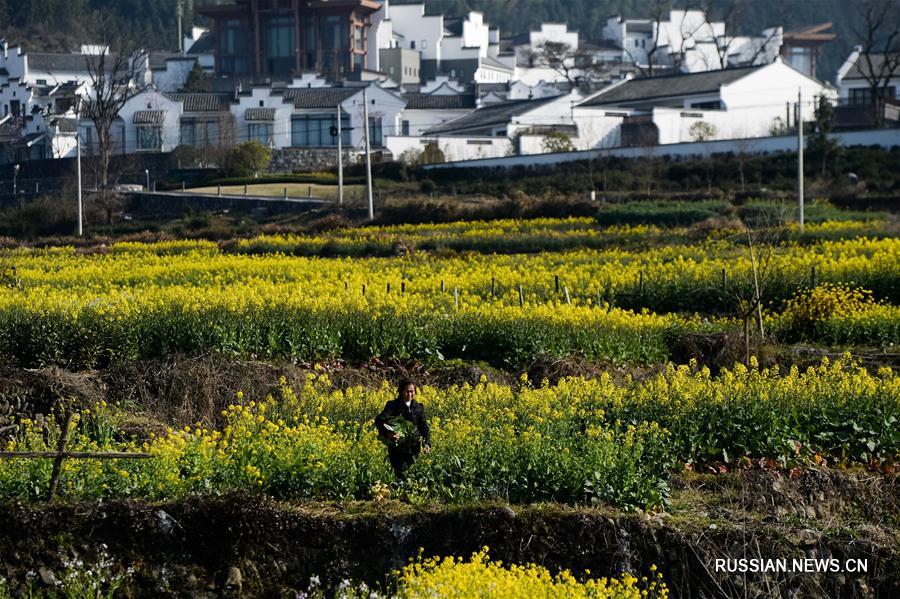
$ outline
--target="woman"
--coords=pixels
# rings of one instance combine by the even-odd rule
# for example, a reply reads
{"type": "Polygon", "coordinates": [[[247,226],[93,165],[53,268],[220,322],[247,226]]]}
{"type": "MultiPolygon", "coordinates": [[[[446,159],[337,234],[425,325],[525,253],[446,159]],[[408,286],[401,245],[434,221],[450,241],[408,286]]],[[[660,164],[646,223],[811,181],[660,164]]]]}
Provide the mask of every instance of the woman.
{"type": "Polygon", "coordinates": [[[375,426],[379,434],[388,446],[388,458],[398,479],[404,479],[406,471],[421,451],[430,452],[430,431],[424,412],[424,406],[415,400],[416,386],[410,379],[402,379],[398,385],[397,399],[387,402],[383,410],[375,419],[375,426]],[[405,435],[403,429],[409,429],[405,435]]]}

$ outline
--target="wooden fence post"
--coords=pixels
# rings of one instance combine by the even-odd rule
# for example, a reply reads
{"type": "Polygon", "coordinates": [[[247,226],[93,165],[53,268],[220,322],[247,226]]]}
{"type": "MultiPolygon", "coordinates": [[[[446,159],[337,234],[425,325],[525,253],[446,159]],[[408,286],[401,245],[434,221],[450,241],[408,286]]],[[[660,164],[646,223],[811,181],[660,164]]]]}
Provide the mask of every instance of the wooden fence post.
{"type": "Polygon", "coordinates": [[[491,287],[490,294],[492,301],[495,297],[495,279],[493,276],[491,279],[491,287]]]}
{"type": "Polygon", "coordinates": [[[644,301],[644,272],[642,269],[639,273],[639,303],[641,307],[643,307],[644,301]]]}
{"type": "Polygon", "coordinates": [[[518,284],[517,287],[518,290],[520,307],[524,307],[524,294],[523,289],[521,284],[518,284]]]}
{"type": "Polygon", "coordinates": [[[459,299],[458,288],[456,287],[455,286],[453,291],[454,297],[455,307],[458,311],[459,307],[459,299]]]}
{"type": "Polygon", "coordinates": [[[564,291],[566,303],[571,306],[571,301],[568,286],[564,286],[564,291]]]}
{"type": "Polygon", "coordinates": [[[73,416],[70,408],[66,406],[61,427],[60,436],[57,443],[57,454],[54,459],[49,483],[48,496],[47,500],[52,502],[57,492],[58,484],[62,463],[64,458],[63,455],[68,441],[69,429],[73,416]]]}

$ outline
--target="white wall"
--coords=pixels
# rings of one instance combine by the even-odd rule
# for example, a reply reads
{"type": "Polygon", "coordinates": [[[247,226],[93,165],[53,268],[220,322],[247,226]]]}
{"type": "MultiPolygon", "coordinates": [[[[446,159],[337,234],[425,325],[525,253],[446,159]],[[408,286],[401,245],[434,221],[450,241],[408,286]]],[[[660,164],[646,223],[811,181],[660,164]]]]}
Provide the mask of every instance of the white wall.
{"type": "Polygon", "coordinates": [[[438,75],[435,79],[427,82],[420,88],[420,93],[430,94],[434,93],[439,95],[456,94],[460,94],[464,92],[464,86],[460,85],[457,81],[451,79],[446,75],[438,75]]]}
{"type": "Polygon", "coordinates": [[[241,143],[249,140],[249,124],[245,118],[246,110],[250,108],[275,108],[275,117],[273,123],[273,143],[277,149],[291,146],[291,115],[293,111],[293,106],[290,102],[285,103],[282,95],[271,96],[271,89],[267,87],[252,87],[246,95],[241,94],[237,103],[231,105],[231,110],[237,130],[235,135],[236,143],[241,143]]]}
{"type": "Polygon", "coordinates": [[[393,36],[393,22],[388,18],[389,12],[389,4],[388,0],[384,0],[380,9],[372,14],[370,18],[372,23],[367,35],[367,68],[381,71],[380,56],[379,50],[390,48],[393,36]]]}
{"type": "Polygon", "coordinates": [[[175,92],[183,88],[194,65],[197,61],[192,57],[188,58],[166,59],[166,70],[156,70],[152,71],[152,78],[154,86],[160,91],[169,92],[175,92]]]}
{"type": "Polygon", "coordinates": [[[21,81],[25,76],[26,72],[25,59],[25,55],[19,46],[5,46],[0,46],[0,68],[7,69],[8,75],[2,77],[5,83],[10,78],[14,78],[18,77],[21,81]]]}
{"type": "Polygon", "coordinates": [[[508,156],[511,152],[511,144],[508,138],[485,137],[481,136],[463,137],[445,137],[391,136],[387,138],[386,145],[396,160],[407,148],[421,152],[429,142],[436,142],[444,154],[447,161],[472,160],[487,158],[508,156]]]}
{"type": "MultiPolygon", "coordinates": [[[[401,114],[405,107],[405,102],[399,97],[375,85],[369,85],[367,91],[369,104],[368,111],[370,118],[380,117],[382,121],[382,134],[386,144],[388,136],[400,133],[400,126],[401,114]]],[[[355,149],[364,147],[364,114],[362,101],[363,95],[361,90],[359,93],[346,99],[341,104],[343,110],[350,115],[352,129],[351,134],[351,144],[355,149]]],[[[392,14],[396,7],[391,7],[392,14]]]]}
{"type": "Polygon", "coordinates": [[[125,125],[125,140],[124,153],[133,153],[137,151],[137,132],[133,120],[135,112],[147,110],[162,110],[165,114],[162,129],[162,152],[172,151],[180,143],[180,119],[183,112],[181,103],[172,101],[156,90],[148,90],[131,98],[119,113],[119,117],[125,125]]]}
{"type": "Polygon", "coordinates": [[[412,136],[420,135],[431,128],[446,122],[470,113],[473,109],[441,110],[430,110],[408,109],[403,111],[400,117],[401,121],[405,120],[409,122],[409,135],[412,136]]]}
{"type": "Polygon", "coordinates": [[[547,42],[562,43],[567,45],[574,50],[578,48],[579,44],[579,37],[577,31],[569,32],[565,23],[542,23],[540,31],[529,31],[529,38],[532,49],[543,43],[547,42]]]}
{"type": "Polygon", "coordinates": [[[509,71],[498,69],[483,64],[475,71],[474,78],[475,83],[503,83],[508,82],[512,79],[513,73],[509,71]]]}
{"type": "Polygon", "coordinates": [[[442,60],[440,42],[443,37],[443,15],[425,16],[424,11],[424,4],[411,4],[409,5],[394,5],[389,8],[393,31],[404,36],[404,47],[409,48],[410,41],[415,41],[415,49],[421,51],[423,60],[442,60]],[[421,47],[424,39],[426,43],[425,48],[421,47]]]}
{"type": "Polygon", "coordinates": [[[489,28],[484,22],[482,13],[475,11],[471,11],[463,23],[462,40],[463,46],[471,48],[478,47],[480,56],[486,56],[488,47],[490,43],[490,33],[489,28]]]}
{"type": "Polygon", "coordinates": [[[784,118],[787,103],[796,104],[799,90],[803,97],[802,113],[805,120],[814,119],[816,97],[823,94],[830,98],[836,97],[833,89],[785,64],[780,59],[767,66],[754,72],[750,75],[721,88],[721,98],[726,109],[735,114],[735,121],[742,120],[748,125],[757,123],[767,129],[777,115],[784,118]]]}
{"type": "MultiPolygon", "coordinates": [[[[784,151],[791,152],[796,150],[796,136],[758,138],[745,140],[731,140],[697,143],[686,143],[663,146],[653,146],[652,157],[668,156],[673,157],[707,156],[718,153],[739,152],[750,154],[760,154],[784,151]]],[[[503,157],[432,165],[428,165],[424,168],[482,168],[550,165],[579,160],[594,159],[603,156],[613,156],[629,158],[647,158],[648,152],[647,148],[629,147],[574,152],[503,157]]],[[[885,148],[900,147],[900,129],[879,129],[866,131],[840,132],[833,135],[845,147],[857,145],[875,145],[885,148]]]]}
{"type": "Polygon", "coordinates": [[[606,148],[617,147],[621,145],[621,125],[627,115],[631,115],[634,111],[613,109],[609,110],[598,110],[576,106],[574,110],[574,120],[578,128],[579,136],[572,141],[578,150],[587,150],[593,148],[606,148]]]}
{"type": "Polygon", "coordinates": [[[574,125],[573,114],[573,106],[578,104],[584,98],[579,92],[574,91],[568,94],[558,96],[556,99],[548,101],[520,115],[513,117],[509,130],[509,136],[513,135],[515,131],[535,126],[574,125]]]}

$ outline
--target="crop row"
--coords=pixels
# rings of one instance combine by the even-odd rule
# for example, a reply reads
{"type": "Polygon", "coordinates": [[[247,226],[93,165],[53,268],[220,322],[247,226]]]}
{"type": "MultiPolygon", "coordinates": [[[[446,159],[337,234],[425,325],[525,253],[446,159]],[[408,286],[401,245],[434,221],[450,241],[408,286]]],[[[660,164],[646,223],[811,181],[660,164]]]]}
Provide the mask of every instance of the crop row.
{"type": "Polygon", "coordinates": [[[465,297],[457,309],[452,296],[445,294],[440,301],[419,294],[396,294],[396,301],[380,293],[365,297],[359,293],[316,294],[300,285],[261,281],[217,287],[142,287],[96,295],[93,291],[41,288],[0,296],[0,360],[26,367],[54,364],[80,369],[174,354],[202,354],[211,351],[253,358],[284,358],[315,360],[331,358],[362,359],[388,356],[425,359],[461,358],[483,360],[504,366],[519,365],[536,356],[580,353],[592,359],[652,363],[668,358],[667,339],[683,331],[713,328],[696,318],[633,312],[608,307],[542,303],[523,306],[474,302],[465,297]]]}
{"type": "MultiPolygon", "coordinates": [[[[392,256],[413,251],[500,253],[528,253],[580,249],[635,248],[690,243],[705,235],[739,244],[746,243],[745,231],[733,228],[735,224],[702,231],[640,224],[600,226],[590,218],[545,219],[484,221],[421,225],[404,225],[339,229],[319,234],[271,234],[219,244],[201,241],[177,241],[151,245],[128,242],[117,243],[110,249],[114,252],[138,251],[160,253],[176,253],[198,249],[214,250],[219,246],[224,252],[246,254],[265,254],[280,253],[288,255],[334,257],[392,256]]],[[[795,224],[786,226],[779,236],[782,240],[805,244],[821,241],[869,237],[878,238],[896,236],[896,226],[883,219],[876,220],[830,221],[808,224],[802,233],[795,224]]]]}
{"type": "MultiPolygon", "coordinates": [[[[576,503],[602,502],[624,507],[664,505],[669,473],[685,466],[715,463],[744,468],[761,462],[786,466],[806,463],[893,464],[900,456],[900,377],[886,369],[873,375],[843,359],[802,372],[737,368],[714,377],[706,370],[673,367],[645,381],[573,378],[534,387],[524,378],[516,387],[482,383],[446,389],[423,387],[418,391],[432,428],[432,452],[419,456],[404,485],[412,500],[456,502],[496,497],[513,502],[556,501],[576,503]]],[[[257,404],[238,393],[236,403],[224,411],[219,428],[188,427],[145,439],[123,440],[128,413],[100,404],[76,419],[70,441],[71,450],[145,450],[155,457],[149,460],[66,461],[60,487],[65,496],[82,498],[123,497],[169,498],[194,493],[255,490],[280,498],[365,498],[377,496],[393,478],[373,426],[373,418],[393,395],[392,387],[336,389],[324,374],[312,375],[297,392],[285,386],[257,404]]],[[[0,498],[34,498],[45,492],[51,465],[48,460],[0,461],[0,498]]],[[[9,449],[46,450],[55,446],[59,428],[52,421],[44,427],[24,421],[9,449]]]]}
{"type": "MultiPolygon", "coordinates": [[[[281,255],[247,256],[223,254],[214,249],[191,251],[176,255],[158,255],[138,248],[108,255],[80,255],[69,249],[0,253],[2,263],[15,267],[19,292],[42,287],[91,291],[99,295],[148,286],[189,285],[201,287],[220,287],[257,281],[298,284],[305,294],[341,296],[351,293],[385,297],[390,304],[402,303],[408,295],[423,296],[438,304],[455,288],[463,299],[518,304],[520,285],[528,302],[560,301],[567,287],[574,303],[605,301],[620,307],[658,311],[723,312],[733,310],[737,298],[753,295],[752,260],[747,248],[720,241],[691,245],[676,245],[643,251],[589,250],[522,255],[478,255],[441,259],[424,256],[383,259],[327,259],[290,257],[281,255]]],[[[900,238],[822,241],[809,246],[785,245],[757,250],[752,258],[757,262],[763,302],[777,306],[803,287],[821,283],[850,283],[871,290],[876,298],[900,304],[900,238]]]]}

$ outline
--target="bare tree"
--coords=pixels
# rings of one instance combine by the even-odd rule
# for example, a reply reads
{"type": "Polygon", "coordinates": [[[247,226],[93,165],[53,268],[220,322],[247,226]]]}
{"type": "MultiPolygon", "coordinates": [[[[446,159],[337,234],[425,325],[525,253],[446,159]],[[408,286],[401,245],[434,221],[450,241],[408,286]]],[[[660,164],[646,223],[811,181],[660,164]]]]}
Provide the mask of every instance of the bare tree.
{"type": "Polygon", "coordinates": [[[621,65],[614,65],[598,60],[590,49],[581,47],[577,48],[567,43],[547,40],[538,44],[530,51],[528,57],[530,66],[535,67],[543,66],[551,69],[565,79],[571,86],[589,90],[598,81],[610,79],[616,70],[621,70],[621,65]]]}
{"type": "Polygon", "coordinates": [[[647,65],[641,65],[632,52],[627,43],[627,37],[623,43],[625,52],[629,57],[634,65],[642,76],[653,77],[656,63],[656,55],[661,50],[660,39],[661,25],[669,15],[672,5],[672,0],[654,0],[651,10],[650,19],[650,24],[652,28],[652,37],[650,49],[642,48],[646,50],[647,61],[647,65]]]}
{"type": "Polygon", "coordinates": [[[873,117],[875,126],[880,126],[884,119],[884,108],[891,79],[900,74],[900,0],[860,0],[857,5],[862,20],[853,29],[854,35],[860,43],[860,47],[857,65],[859,72],[869,85],[873,117]]]}
{"type": "MultiPolygon", "coordinates": [[[[736,34],[739,29],[740,24],[746,20],[746,13],[749,6],[749,0],[735,0],[724,5],[724,13],[720,13],[720,19],[724,24],[725,30],[722,36],[717,35],[713,32],[712,38],[715,48],[715,65],[707,64],[708,69],[724,69],[730,67],[729,58],[735,50],[736,34]]],[[[764,35],[758,42],[754,42],[752,53],[742,58],[741,63],[749,65],[757,64],[760,59],[765,58],[774,47],[778,42],[783,32],[782,27],[773,27],[763,31],[764,35]]],[[[710,17],[716,7],[722,5],[714,0],[706,0],[703,10],[711,29],[710,17]]],[[[782,4],[778,15],[770,15],[770,22],[782,22],[785,16],[784,9],[786,5],[782,4]]]]}
{"type": "Polygon", "coordinates": [[[111,131],[113,124],[124,105],[145,88],[144,77],[147,66],[147,54],[138,40],[116,32],[110,20],[101,18],[98,28],[98,41],[100,45],[96,53],[84,56],[86,68],[90,82],[90,90],[81,100],[79,116],[92,120],[96,134],[96,153],[98,161],[97,183],[101,193],[105,193],[109,183],[109,169],[114,147],[111,131]]]}

